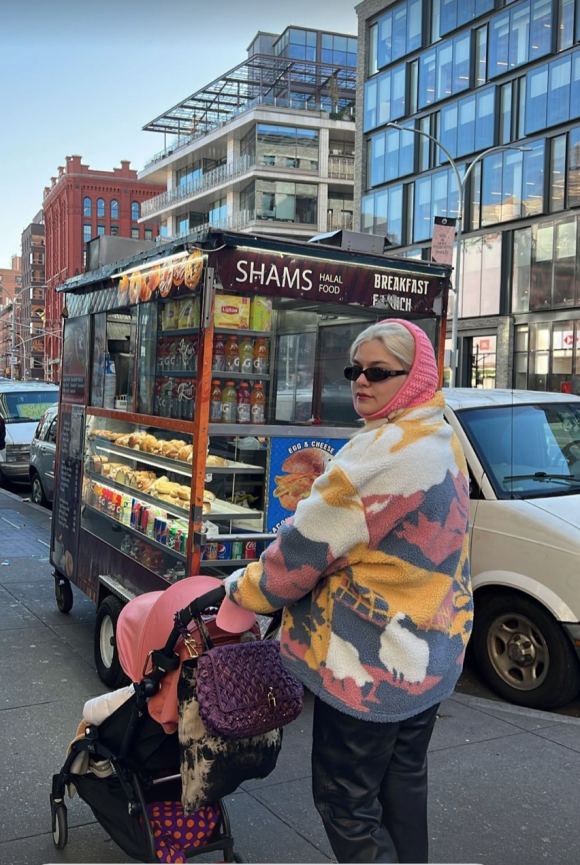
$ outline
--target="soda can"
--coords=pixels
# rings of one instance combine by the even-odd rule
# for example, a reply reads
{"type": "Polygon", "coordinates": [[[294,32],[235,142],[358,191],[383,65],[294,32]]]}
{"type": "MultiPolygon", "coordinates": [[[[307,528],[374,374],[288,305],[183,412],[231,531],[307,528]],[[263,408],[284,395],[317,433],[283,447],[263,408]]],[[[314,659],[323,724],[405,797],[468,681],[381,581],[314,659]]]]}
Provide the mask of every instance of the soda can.
{"type": "Polygon", "coordinates": [[[231,556],[232,560],[237,560],[243,558],[244,546],[243,541],[233,541],[231,545],[231,556]]]}
{"type": "Polygon", "coordinates": [[[249,540],[244,542],[243,555],[243,559],[253,559],[257,558],[257,544],[255,540],[249,540]]]}
{"type": "Polygon", "coordinates": [[[176,528],[173,527],[168,530],[167,537],[167,545],[170,549],[175,550],[176,548],[177,532],[176,528]]]}
{"type": "Polygon", "coordinates": [[[231,557],[231,542],[218,542],[218,554],[217,556],[218,560],[229,560],[231,557]]]}
{"type": "Polygon", "coordinates": [[[168,536],[168,526],[167,519],[164,518],[160,518],[159,523],[159,542],[165,545],[167,544],[168,536]]]}
{"type": "Polygon", "coordinates": [[[187,542],[188,536],[186,532],[180,530],[180,547],[179,552],[183,555],[187,555],[187,542]]]}
{"type": "Polygon", "coordinates": [[[205,560],[217,560],[218,556],[218,542],[212,540],[206,542],[205,549],[205,560]]]}

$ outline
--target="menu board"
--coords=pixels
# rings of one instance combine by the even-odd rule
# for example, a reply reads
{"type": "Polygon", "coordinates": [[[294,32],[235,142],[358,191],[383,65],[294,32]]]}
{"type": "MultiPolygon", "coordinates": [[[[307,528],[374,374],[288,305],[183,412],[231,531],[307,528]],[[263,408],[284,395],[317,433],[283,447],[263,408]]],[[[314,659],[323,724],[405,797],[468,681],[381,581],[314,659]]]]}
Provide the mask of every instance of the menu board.
{"type": "Polygon", "coordinates": [[[65,321],[62,365],[61,398],[59,412],[59,430],[57,448],[55,499],[53,509],[51,555],[52,563],[61,574],[74,580],[76,574],[79,551],[80,521],[80,507],[82,490],[85,417],[85,405],[87,389],[87,372],[90,323],[88,316],[65,321]]]}
{"type": "Polygon", "coordinates": [[[268,503],[266,523],[266,530],[276,532],[286,519],[292,516],[301,500],[308,498],[313,482],[325,471],[328,461],[347,443],[346,439],[296,438],[279,437],[271,439],[268,485],[268,503]]]}

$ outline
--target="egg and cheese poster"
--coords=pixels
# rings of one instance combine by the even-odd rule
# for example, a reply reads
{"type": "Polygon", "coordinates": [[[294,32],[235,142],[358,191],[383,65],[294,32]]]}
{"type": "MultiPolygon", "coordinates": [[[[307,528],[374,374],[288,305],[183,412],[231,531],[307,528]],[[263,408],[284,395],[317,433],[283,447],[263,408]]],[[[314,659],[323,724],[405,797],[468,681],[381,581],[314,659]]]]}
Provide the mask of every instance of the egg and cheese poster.
{"type": "Polygon", "coordinates": [[[273,438],[271,444],[269,470],[268,491],[267,530],[276,532],[284,520],[293,515],[300,501],[309,497],[313,482],[324,472],[328,462],[346,443],[346,439],[305,438],[273,438]]]}

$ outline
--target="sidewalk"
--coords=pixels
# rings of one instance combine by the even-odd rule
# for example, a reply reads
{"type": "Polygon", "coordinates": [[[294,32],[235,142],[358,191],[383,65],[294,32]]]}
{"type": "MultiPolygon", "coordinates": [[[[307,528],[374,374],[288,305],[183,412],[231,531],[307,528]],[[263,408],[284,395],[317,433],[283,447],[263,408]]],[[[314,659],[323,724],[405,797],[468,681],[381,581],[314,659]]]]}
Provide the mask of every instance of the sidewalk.
{"type": "MultiPolygon", "coordinates": [[[[45,863],[121,863],[130,862],[110,840],[78,797],[69,804],[69,843],[64,852],[53,849],[48,799],[52,774],[60,768],[87,699],[105,690],[94,670],[92,656],[93,603],[75,589],[74,607],[68,617],[58,613],[48,556],[50,513],[0,491],[0,645],[3,661],[0,676],[0,733],[2,770],[0,777],[0,864],[7,865],[41,865],[45,863]]],[[[484,865],[562,865],[580,861],[580,837],[577,831],[580,769],[580,719],[522,709],[497,702],[457,694],[442,706],[430,749],[430,809],[431,861],[435,863],[480,863],[484,865]]],[[[331,862],[331,853],[310,794],[310,703],[300,719],[286,730],[283,750],[276,770],[267,780],[248,783],[227,800],[238,851],[251,863],[331,862]]]]}

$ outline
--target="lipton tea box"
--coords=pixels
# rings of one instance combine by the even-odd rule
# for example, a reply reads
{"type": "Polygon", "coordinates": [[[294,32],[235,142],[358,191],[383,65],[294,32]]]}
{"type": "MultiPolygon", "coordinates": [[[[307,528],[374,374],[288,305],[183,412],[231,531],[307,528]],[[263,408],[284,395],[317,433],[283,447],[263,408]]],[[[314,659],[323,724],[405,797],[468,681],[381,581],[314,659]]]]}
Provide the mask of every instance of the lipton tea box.
{"type": "Polygon", "coordinates": [[[215,328],[249,329],[250,311],[250,299],[236,295],[217,294],[215,302],[214,321],[215,328]]]}

